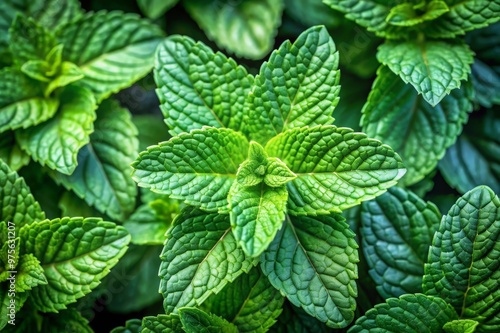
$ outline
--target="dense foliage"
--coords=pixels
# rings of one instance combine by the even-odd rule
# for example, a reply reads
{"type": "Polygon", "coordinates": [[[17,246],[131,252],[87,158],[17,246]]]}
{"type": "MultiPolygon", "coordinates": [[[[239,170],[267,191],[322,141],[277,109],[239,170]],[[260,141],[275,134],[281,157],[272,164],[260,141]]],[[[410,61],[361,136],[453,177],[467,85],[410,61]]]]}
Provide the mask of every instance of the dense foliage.
{"type": "Polygon", "coordinates": [[[500,332],[500,115],[500,1],[215,0],[88,2],[73,0],[8,0],[0,2],[0,330],[8,332],[331,332],[500,332]]]}

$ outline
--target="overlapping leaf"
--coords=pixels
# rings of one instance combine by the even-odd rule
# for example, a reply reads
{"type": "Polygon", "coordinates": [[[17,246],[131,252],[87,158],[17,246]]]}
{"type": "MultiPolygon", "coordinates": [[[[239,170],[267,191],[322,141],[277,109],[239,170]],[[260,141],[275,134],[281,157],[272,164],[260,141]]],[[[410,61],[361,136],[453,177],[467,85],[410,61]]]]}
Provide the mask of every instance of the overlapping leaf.
{"type": "Polygon", "coordinates": [[[479,323],[476,321],[468,319],[461,319],[457,320],[454,320],[447,323],[443,326],[443,330],[447,333],[474,333],[476,328],[477,327],[479,323]]]}
{"type": "Polygon", "coordinates": [[[12,131],[8,131],[0,134],[0,158],[14,171],[18,170],[25,165],[29,163],[30,157],[20,148],[15,139],[15,133],[12,131]]]}
{"type": "Polygon", "coordinates": [[[41,324],[41,331],[49,333],[69,332],[90,333],[94,332],[90,326],[88,320],[81,315],[76,309],[70,308],[55,314],[47,314],[43,316],[43,320],[41,324]]]}
{"type": "Polygon", "coordinates": [[[180,0],[137,0],[137,4],[143,13],[148,17],[152,19],[156,19],[160,17],[178,2],[180,0]]]}
{"type": "Polygon", "coordinates": [[[155,317],[151,316],[144,317],[142,323],[142,329],[141,333],[182,333],[186,332],[182,328],[182,324],[180,318],[177,314],[171,314],[167,315],[159,315],[155,317]]]}
{"type": "Polygon", "coordinates": [[[320,0],[285,0],[285,12],[295,20],[304,24],[304,26],[311,26],[320,24],[329,27],[337,27],[342,21],[342,14],[330,8],[320,0]]]}
{"type": "Polygon", "coordinates": [[[30,253],[27,253],[20,257],[19,263],[16,269],[17,272],[16,277],[16,292],[24,292],[32,289],[40,285],[47,285],[47,280],[44,274],[44,271],[39,262],[37,258],[30,253]]]}
{"type": "Polygon", "coordinates": [[[188,333],[237,333],[239,332],[236,326],[235,326],[224,319],[215,315],[206,313],[200,309],[194,308],[183,308],[179,310],[179,314],[183,329],[188,333]]]}
{"type": "Polygon", "coordinates": [[[338,212],[381,194],[403,176],[405,171],[400,157],[389,147],[374,139],[369,139],[364,133],[355,133],[351,129],[340,128],[331,125],[289,130],[273,138],[266,146],[266,150],[270,156],[277,157],[284,162],[297,177],[286,184],[289,192],[288,211],[293,214],[322,214],[330,212],[338,212]]]}
{"type": "Polygon", "coordinates": [[[221,53],[214,53],[211,49],[200,42],[196,43],[191,38],[176,36],[171,36],[159,46],[156,57],[155,70],[155,81],[157,85],[157,94],[161,103],[161,108],[171,132],[175,134],[201,128],[203,126],[228,127],[238,131],[241,126],[244,101],[253,83],[253,77],[249,75],[244,67],[238,65],[231,59],[226,57],[221,53]]]}
{"type": "Polygon", "coordinates": [[[289,299],[291,303],[302,308],[310,315],[325,323],[329,326],[338,328],[347,326],[354,317],[355,299],[357,295],[356,286],[358,254],[354,234],[339,214],[330,216],[302,217],[288,216],[283,227],[269,247],[263,254],[261,258],[261,264],[262,270],[273,286],[289,299]]]}
{"type": "Polygon", "coordinates": [[[339,87],[338,53],[332,40],[325,27],[317,26],[309,29],[302,33],[293,44],[288,41],[282,44],[280,48],[273,52],[268,62],[263,64],[258,75],[255,80],[255,84],[248,98],[246,109],[246,120],[245,129],[253,140],[263,144],[276,135],[288,129],[299,127],[333,123],[333,119],[331,115],[338,102],[339,87]]]}
{"type": "Polygon", "coordinates": [[[333,330],[317,319],[309,315],[303,310],[290,304],[289,302],[285,301],[282,311],[277,323],[270,328],[269,332],[274,333],[287,333],[291,332],[300,333],[329,333],[333,330]]]}

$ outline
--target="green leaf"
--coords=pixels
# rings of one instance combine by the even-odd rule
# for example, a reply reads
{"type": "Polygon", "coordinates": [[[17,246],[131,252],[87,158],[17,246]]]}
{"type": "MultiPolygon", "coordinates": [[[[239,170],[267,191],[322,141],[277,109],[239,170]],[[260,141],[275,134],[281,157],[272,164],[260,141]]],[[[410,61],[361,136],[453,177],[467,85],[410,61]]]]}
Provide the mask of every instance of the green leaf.
{"type": "Polygon", "coordinates": [[[41,209],[39,203],[35,200],[23,178],[19,177],[17,173],[13,171],[0,159],[0,209],[1,207],[0,221],[9,222],[14,225],[16,230],[20,230],[24,226],[36,221],[45,219],[45,215],[41,209]]]}
{"type": "Polygon", "coordinates": [[[433,22],[425,31],[426,35],[432,38],[452,38],[457,35],[461,35],[468,31],[485,27],[500,20],[500,0],[446,0],[450,9],[450,11],[433,22]]]}
{"type": "Polygon", "coordinates": [[[190,0],[182,2],[192,17],[204,31],[209,38],[217,43],[219,47],[230,51],[240,57],[244,57],[252,59],[261,59],[270,51],[274,43],[274,37],[277,33],[277,29],[281,23],[281,16],[284,4],[282,0],[243,0],[235,2],[221,1],[190,0]]]}
{"type": "Polygon", "coordinates": [[[15,139],[15,133],[12,131],[8,131],[0,134],[0,158],[14,171],[16,171],[30,162],[30,157],[20,148],[15,139]]]}
{"type": "Polygon", "coordinates": [[[459,319],[454,309],[441,298],[420,294],[408,294],[397,298],[388,298],[385,303],[379,304],[369,311],[362,317],[357,320],[355,325],[347,332],[351,333],[366,332],[403,332],[407,333],[428,332],[442,332],[442,327],[449,321],[459,319]]]}
{"type": "Polygon", "coordinates": [[[47,285],[47,280],[44,274],[44,271],[39,262],[37,258],[30,253],[28,253],[21,256],[17,268],[18,273],[16,276],[16,292],[24,292],[32,289],[40,285],[47,285]]]}
{"type": "Polygon", "coordinates": [[[479,186],[463,195],[443,218],[439,228],[434,237],[433,244],[430,248],[428,262],[425,266],[425,274],[423,280],[423,288],[425,293],[429,295],[436,295],[444,299],[454,307],[461,319],[472,319],[479,322],[481,331],[488,331],[492,332],[500,329],[500,303],[495,301],[500,299],[500,290],[497,286],[500,278],[500,262],[498,258],[500,251],[500,200],[491,189],[485,186],[479,186]]]}
{"type": "Polygon", "coordinates": [[[44,94],[47,98],[56,88],[64,87],[70,84],[83,78],[84,76],[82,72],[79,67],[74,64],[70,62],[64,61],[61,65],[59,74],[51,80],[44,92],[44,94]]]}
{"type": "Polygon", "coordinates": [[[162,121],[158,115],[148,114],[143,115],[133,115],[132,121],[138,130],[139,147],[139,151],[145,150],[150,146],[155,145],[159,142],[163,141],[167,141],[170,137],[166,124],[162,121]]]}
{"type": "Polygon", "coordinates": [[[149,316],[144,317],[142,323],[143,329],[140,333],[182,333],[186,332],[182,328],[182,324],[179,316],[175,314],[171,314],[167,315],[159,315],[155,317],[149,316]]]}
{"type": "Polygon", "coordinates": [[[37,82],[28,77],[21,72],[10,68],[5,68],[0,70],[0,133],[10,129],[26,128],[30,126],[36,125],[49,119],[56,113],[59,105],[59,100],[55,98],[43,98],[43,91],[37,82]]]}
{"type": "Polygon", "coordinates": [[[99,212],[94,208],[89,206],[84,200],[79,197],[73,192],[62,189],[57,206],[60,210],[61,213],[57,216],[70,216],[93,217],[99,217],[105,219],[109,218],[106,215],[99,212]]]}
{"type": "Polygon", "coordinates": [[[278,319],[278,322],[270,328],[269,333],[287,333],[291,332],[298,333],[329,333],[333,330],[323,323],[307,314],[305,311],[292,305],[286,301],[283,307],[283,311],[278,319]]]}
{"type": "Polygon", "coordinates": [[[340,91],[338,65],[338,54],[334,43],[325,27],[317,26],[309,29],[302,33],[293,44],[287,41],[271,54],[269,61],[263,64],[255,80],[255,84],[247,100],[245,129],[253,140],[263,144],[276,135],[291,128],[333,123],[333,119],[331,115],[338,102],[338,96],[340,91]]]}
{"type": "Polygon", "coordinates": [[[60,312],[56,314],[52,314],[44,315],[43,322],[41,326],[41,332],[52,333],[68,332],[89,333],[93,333],[94,331],[90,326],[88,320],[81,315],[77,310],[71,308],[60,312]]]}
{"type": "Polygon", "coordinates": [[[130,319],[125,322],[125,327],[117,327],[110,331],[110,333],[139,333],[143,332],[142,327],[142,320],[138,319],[130,319]]]}
{"type": "Polygon", "coordinates": [[[377,71],[378,76],[374,83],[373,88],[362,111],[363,115],[361,122],[364,131],[368,136],[378,139],[392,147],[402,158],[408,171],[402,181],[407,186],[415,184],[435,169],[440,159],[444,156],[446,149],[452,145],[462,131],[462,127],[468,118],[468,113],[472,111],[471,90],[468,84],[459,89],[454,90],[434,107],[424,101],[423,97],[416,92],[410,85],[405,84],[393,73],[384,66],[377,71]]]}
{"type": "Polygon", "coordinates": [[[3,282],[5,283],[0,284],[0,330],[4,331],[6,326],[11,328],[16,326],[7,323],[13,320],[13,324],[20,324],[18,319],[16,322],[16,316],[19,311],[22,307],[28,296],[28,293],[15,293],[15,296],[9,292],[11,290],[8,282],[3,282]]]}
{"type": "Polygon", "coordinates": [[[434,107],[447,95],[453,90],[460,87],[460,81],[465,80],[470,72],[470,66],[473,61],[473,53],[466,44],[457,42],[453,43],[444,41],[414,41],[398,42],[387,41],[378,48],[377,58],[382,64],[386,65],[406,83],[410,83],[425,100],[434,107]]]}
{"type": "Polygon", "coordinates": [[[300,22],[305,26],[311,26],[320,24],[328,27],[329,28],[337,27],[343,20],[343,15],[335,11],[330,8],[320,0],[285,0],[285,12],[296,21],[300,22]]]}
{"type": "Polygon", "coordinates": [[[224,318],[228,321],[235,325],[240,333],[246,332],[265,333],[276,322],[276,318],[280,315],[284,299],[280,294],[270,283],[266,276],[261,273],[260,269],[254,268],[247,274],[240,275],[237,279],[227,286],[219,293],[208,298],[203,305],[208,311],[224,318]]]}
{"type": "Polygon", "coordinates": [[[152,19],[157,19],[163,15],[180,0],[137,0],[137,4],[143,13],[148,17],[152,19]]]}
{"type": "Polygon", "coordinates": [[[249,187],[245,187],[234,181],[228,196],[230,211],[230,218],[232,231],[236,240],[246,254],[253,257],[258,257],[268,246],[275,237],[284,220],[288,194],[285,186],[277,187],[270,187],[262,183],[258,185],[249,187]]]}
{"type": "Polygon", "coordinates": [[[165,142],[161,142],[158,146],[149,147],[147,151],[141,153],[138,158],[132,165],[134,169],[132,176],[139,186],[147,187],[156,192],[167,194],[176,199],[185,200],[188,204],[198,206],[206,210],[227,210],[227,195],[236,175],[239,165],[245,160],[248,149],[248,142],[242,134],[229,129],[205,128],[181,134],[165,142]]]}
{"type": "Polygon", "coordinates": [[[56,37],[59,42],[64,44],[63,59],[78,65],[85,77],[78,84],[91,90],[99,102],[122,89],[127,87],[151,71],[153,62],[155,49],[163,36],[163,32],[156,26],[134,14],[101,11],[96,13],[89,13],[77,20],[64,25],[57,30],[56,37]]]}
{"type": "Polygon", "coordinates": [[[389,187],[393,186],[404,174],[405,170],[399,156],[389,147],[374,139],[369,139],[364,133],[355,133],[350,129],[328,125],[288,130],[272,139],[266,146],[266,150],[270,156],[279,157],[297,177],[286,184],[289,192],[288,211],[292,214],[326,214],[330,212],[338,212],[382,194],[389,187]]]}
{"type": "Polygon", "coordinates": [[[477,327],[479,323],[476,321],[468,319],[461,319],[457,320],[454,320],[447,323],[443,326],[443,330],[447,333],[474,333],[476,328],[477,327]]]}
{"type": "Polygon", "coordinates": [[[205,212],[188,206],[174,220],[172,228],[168,232],[163,251],[161,255],[162,262],[159,273],[161,279],[160,290],[164,298],[164,306],[166,313],[174,312],[181,307],[199,305],[209,296],[220,291],[228,283],[233,281],[241,274],[249,271],[252,266],[256,264],[256,260],[245,256],[243,250],[239,248],[231,230],[229,215],[205,212]]]}
{"type": "Polygon", "coordinates": [[[486,185],[492,188],[494,192],[500,193],[500,139],[498,131],[500,124],[500,115],[497,109],[492,109],[480,118],[472,118],[455,144],[448,149],[444,157],[439,164],[439,169],[448,184],[459,192],[464,193],[479,185],[486,185]]]}
{"type": "Polygon", "coordinates": [[[155,64],[155,81],[158,87],[157,94],[161,104],[161,109],[172,134],[178,134],[207,126],[220,127],[228,127],[238,131],[241,127],[245,97],[249,92],[253,82],[253,77],[249,75],[244,67],[238,66],[234,60],[225,56],[221,53],[214,53],[211,49],[200,42],[196,43],[189,37],[171,36],[158,46],[155,64]]]}
{"type": "Polygon", "coordinates": [[[45,312],[56,312],[65,308],[69,304],[88,293],[99,284],[101,279],[108,274],[110,270],[124,254],[131,237],[124,228],[113,223],[94,218],[67,218],[47,220],[40,222],[35,222],[23,228],[19,233],[26,253],[32,253],[40,262],[44,270],[48,284],[38,286],[30,291],[30,298],[37,310],[45,312]]]}
{"type": "Polygon", "coordinates": [[[441,0],[431,1],[422,5],[422,3],[415,4],[411,3],[403,3],[391,8],[390,12],[386,19],[389,24],[397,26],[414,26],[426,21],[431,21],[448,12],[449,8],[445,2],[441,0]]]}
{"type": "Polygon", "coordinates": [[[187,333],[238,333],[237,327],[220,317],[216,316],[212,314],[208,314],[199,309],[193,308],[183,308],[179,310],[180,321],[181,320],[183,328],[187,333]]]}
{"type": "Polygon", "coordinates": [[[435,205],[424,201],[412,192],[396,187],[392,187],[384,194],[372,200],[362,203],[361,219],[362,225],[360,232],[362,237],[363,251],[370,269],[369,273],[377,285],[377,290],[383,298],[398,297],[406,293],[413,293],[422,292],[422,276],[424,272],[424,264],[427,260],[428,250],[441,218],[441,214],[435,205]]]}
{"type": "Polygon", "coordinates": [[[92,94],[89,90],[79,87],[72,86],[66,88],[60,97],[61,103],[55,117],[39,125],[22,130],[16,131],[16,137],[19,144],[34,160],[52,169],[65,174],[71,174],[77,166],[77,156],[78,152],[89,140],[89,136],[93,129],[93,123],[95,116],[96,102],[92,94]]]}
{"type": "Polygon", "coordinates": [[[166,232],[170,226],[174,217],[179,211],[179,204],[173,200],[168,203],[171,214],[166,218],[157,215],[157,214],[150,204],[143,205],[137,208],[127,221],[124,222],[124,227],[128,230],[132,237],[132,243],[146,245],[162,245],[165,240],[165,236],[166,232]]]}
{"type": "Polygon", "coordinates": [[[95,130],[90,136],[90,142],[78,152],[78,166],[70,176],[59,173],[51,173],[54,179],[68,189],[74,191],[77,195],[99,211],[108,215],[112,218],[118,220],[124,220],[134,209],[137,191],[134,181],[129,177],[131,170],[130,165],[138,153],[137,130],[133,124],[128,110],[121,108],[117,102],[112,100],[107,100],[101,103],[97,111],[98,118],[94,124],[95,130]]]}
{"type": "Polygon", "coordinates": [[[284,185],[288,182],[296,178],[296,176],[282,161],[277,158],[269,158],[269,163],[267,167],[267,171],[264,180],[265,184],[271,187],[280,187],[284,185]]]}
{"type": "Polygon", "coordinates": [[[355,281],[357,277],[358,247],[354,239],[355,235],[349,228],[342,216],[338,215],[312,217],[302,216],[301,217],[287,216],[284,227],[279,231],[276,237],[261,258],[261,268],[273,286],[289,299],[292,304],[302,307],[308,314],[326,323],[330,327],[339,328],[347,326],[354,319],[355,300],[357,289],[355,281]]]}

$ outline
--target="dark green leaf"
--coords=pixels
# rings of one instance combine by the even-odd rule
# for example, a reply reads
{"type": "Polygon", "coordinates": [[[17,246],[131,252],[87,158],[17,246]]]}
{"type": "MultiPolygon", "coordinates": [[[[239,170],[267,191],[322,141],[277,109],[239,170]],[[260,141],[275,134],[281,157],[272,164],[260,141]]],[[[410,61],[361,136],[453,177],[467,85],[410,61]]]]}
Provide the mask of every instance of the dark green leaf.
{"type": "Polygon", "coordinates": [[[142,320],[138,319],[130,319],[125,322],[125,326],[123,327],[117,327],[110,331],[110,333],[139,333],[143,332],[142,327],[142,320]]]}
{"type": "Polygon", "coordinates": [[[156,19],[160,17],[178,2],[180,0],[137,0],[137,3],[142,12],[148,17],[152,19],[156,19]]]}
{"type": "Polygon", "coordinates": [[[278,322],[270,328],[269,332],[273,333],[329,333],[333,330],[327,326],[316,318],[312,317],[303,310],[290,304],[287,300],[284,302],[282,314],[278,318],[278,322]]]}
{"type": "Polygon", "coordinates": [[[237,327],[220,317],[216,316],[212,314],[208,314],[199,309],[193,308],[181,308],[179,312],[180,319],[184,330],[188,333],[238,333],[237,327]]]}

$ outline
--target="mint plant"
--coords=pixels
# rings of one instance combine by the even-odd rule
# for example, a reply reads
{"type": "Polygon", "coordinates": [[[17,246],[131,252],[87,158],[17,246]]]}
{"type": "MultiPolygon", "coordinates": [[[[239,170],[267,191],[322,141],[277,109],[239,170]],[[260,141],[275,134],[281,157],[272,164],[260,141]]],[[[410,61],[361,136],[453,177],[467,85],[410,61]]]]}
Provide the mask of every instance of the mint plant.
{"type": "Polygon", "coordinates": [[[189,205],[175,219],[166,236],[160,269],[160,290],[164,297],[164,307],[167,315],[187,306],[201,305],[210,295],[215,294],[260,262],[260,268],[271,284],[295,305],[332,327],[344,327],[352,320],[356,293],[357,261],[357,247],[352,233],[339,212],[381,194],[403,176],[405,170],[399,156],[389,147],[361,133],[332,125],[332,111],[338,100],[339,87],[338,55],[333,42],[324,27],[313,27],[301,34],[294,43],[286,42],[262,66],[259,74],[253,77],[231,59],[185,37],[172,36],[159,46],[155,67],[155,75],[161,107],[173,138],[143,151],[133,165],[133,177],[139,185],[184,201],[189,205]],[[317,244],[323,244],[324,251],[318,251],[317,244]],[[320,299],[314,297],[318,293],[326,296],[320,299]]]}

